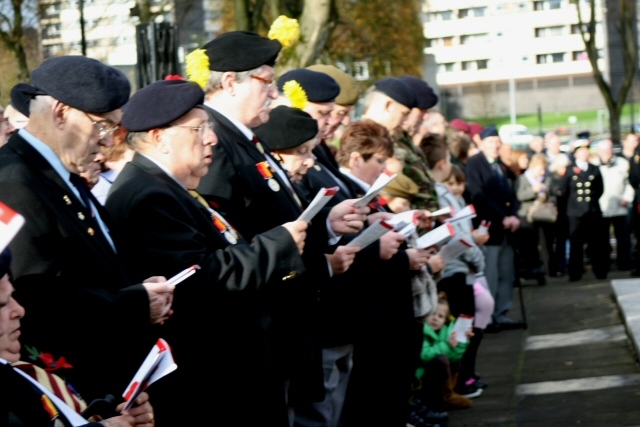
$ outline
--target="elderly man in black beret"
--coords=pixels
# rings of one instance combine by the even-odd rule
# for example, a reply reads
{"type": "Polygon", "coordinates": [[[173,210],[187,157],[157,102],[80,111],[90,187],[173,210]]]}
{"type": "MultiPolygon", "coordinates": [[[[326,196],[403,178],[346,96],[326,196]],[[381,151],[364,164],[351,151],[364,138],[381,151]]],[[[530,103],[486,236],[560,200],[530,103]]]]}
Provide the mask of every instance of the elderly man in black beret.
{"type": "MultiPolygon", "coordinates": [[[[249,244],[232,225],[234,218],[225,218],[194,191],[211,165],[211,149],[218,141],[203,107],[204,93],[198,85],[192,82],[174,80],[155,82],[135,93],[125,108],[122,125],[130,131],[126,141],[136,152],[132,161],[126,165],[114,183],[107,199],[106,208],[129,238],[121,251],[135,277],[145,277],[148,271],[159,271],[163,274],[172,275],[194,264],[200,265],[200,271],[175,291],[174,315],[164,328],[163,336],[171,344],[179,369],[169,377],[155,386],[154,397],[158,403],[157,426],[198,425],[207,422],[203,413],[177,410],[190,405],[208,407],[217,419],[240,425],[253,425],[269,419],[269,412],[273,410],[269,376],[272,362],[262,343],[268,338],[261,330],[262,314],[255,298],[266,286],[284,287],[286,277],[305,271],[301,257],[307,225],[304,221],[290,222],[255,236],[249,244]],[[190,388],[195,377],[224,391],[213,400],[211,395],[175,392],[190,388]],[[247,401],[240,397],[250,391],[252,398],[252,414],[243,414],[247,401]],[[201,354],[202,348],[211,346],[218,349],[207,356],[201,354]],[[208,364],[206,370],[196,361],[208,364]]],[[[318,128],[312,120],[313,128],[304,138],[312,140],[318,128]]]]}
{"type": "Polygon", "coordinates": [[[120,395],[155,341],[152,325],[161,323],[169,317],[173,287],[161,277],[153,277],[140,284],[131,281],[120,261],[118,252],[119,236],[107,213],[90,193],[79,175],[87,169],[102,145],[112,145],[111,133],[119,126],[122,105],[129,99],[130,85],[122,73],[95,60],[80,56],[50,58],[32,72],[33,87],[29,124],[12,136],[7,144],[0,149],[0,198],[26,218],[26,224],[11,243],[15,258],[12,268],[17,297],[32,315],[23,323],[24,356],[35,358],[46,352],[45,360],[53,360],[53,365],[64,364],[64,376],[81,389],[88,400],[108,394],[120,395]]]}
{"type": "MultiPolygon", "coordinates": [[[[212,165],[196,190],[221,210],[247,240],[284,222],[293,221],[300,216],[304,207],[290,180],[278,161],[270,152],[268,142],[261,141],[251,129],[267,121],[269,104],[278,95],[274,82],[274,63],[281,47],[280,43],[249,32],[236,31],[220,35],[200,49],[188,55],[187,68],[191,79],[197,79],[205,89],[205,107],[215,127],[219,141],[213,150],[212,165]],[[204,83],[199,76],[209,76],[204,83]],[[202,71],[202,64],[207,64],[207,69],[202,71]]],[[[288,403],[293,404],[295,399],[321,400],[323,395],[321,365],[312,363],[317,357],[310,321],[312,313],[308,312],[297,318],[292,312],[298,304],[306,305],[316,297],[311,294],[318,284],[332,274],[324,253],[337,242],[341,235],[355,232],[362,228],[368,207],[356,208],[353,200],[349,200],[317,215],[311,223],[303,257],[307,272],[293,277],[284,291],[276,293],[265,293],[263,303],[269,317],[269,322],[265,321],[265,327],[272,329],[274,359],[280,362],[274,376],[282,381],[281,405],[277,409],[284,409],[286,383],[291,385],[288,403]],[[290,334],[292,322],[296,331],[304,328],[304,333],[290,334]],[[289,350],[293,347],[296,355],[305,356],[296,358],[289,350]],[[301,385],[304,390],[295,389],[294,383],[301,385]]],[[[289,424],[286,416],[270,425],[289,424]]]]}
{"type": "Polygon", "coordinates": [[[384,126],[393,136],[399,130],[403,122],[412,110],[417,104],[417,99],[415,91],[408,85],[400,79],[392,77],[385,77],[375,82],[365,95],[364,104],[363,118],[368,118],[384,126]]]}

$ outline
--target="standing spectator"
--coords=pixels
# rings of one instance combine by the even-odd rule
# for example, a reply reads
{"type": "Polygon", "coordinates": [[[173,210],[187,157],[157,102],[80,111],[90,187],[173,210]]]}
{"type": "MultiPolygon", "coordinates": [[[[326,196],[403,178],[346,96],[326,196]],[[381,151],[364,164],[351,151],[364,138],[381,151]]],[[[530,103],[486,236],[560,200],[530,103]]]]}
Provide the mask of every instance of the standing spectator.
{"type": "Polygon", "coordinates": [[[596,151],[598,156],[600,172],[602,176],[605,191],[599,200],[600,207],[602,211],[603,223],[608,231],[613,224],[616,241],[616,262],[618,270],[631,270],[631,241],[627,221],[630,208],[633,204],[634,198],[634,191],[629,182],[629,162],[623,157],[613,155],[613,147],[610,140],[606,139],[599,142],[596,151]]]}
{"type": "MultiPolygon", "coordinates": [[[[449,124],[445,118],[441,113],[436,111],[432,111],[427,119],[422,124],[426,129],[428,133],[436,134],[444,136],[449,125],[449,124]]],[[[415,145],[419,145],[419,142],[415,145]]]]}
{"type": "Polygon", "coordinates": [[[489,229],[490,238],[482,248],[485,254],[486,276],[495,304],[492,325],[493,329],[522,327],[523,323],[512,320],[507,316],[513,301],[513,287],[516,279],[512,235],[520,227],[520,221],[517,216],[517,201],[511,182],[514,178],[513,173],[499,160],[500,139],[495,126],[488,126],[482,134],[481,152],[467,160],[467,180],[470,197],[477,213],[477,218],[492,222],[489,229]]]}
{"type": "Polygon", "coordinates": [[[633,158],[636,152],[638,145],[638,139],[637,135],[633,133],[628,133],[622,142],[622,150],[621,154],[626,160],[630,162],[633,158]]]}
{"type": "Polygon", "coordinates": [[[544,138],[540,136],[536,135],[532,139],[529,144],[525,149],[528,158],[531,159],[532,156],[536,154],[542,153],[544,148],[544,138]]]}
{"type": "Polygon", "coordinates": [[[602,220],[602,213],[598,202],[603,193],[603,181],[598,167],[588,162],[589,154],[589,141],[585,139],[578,139],[574,144],[575,166],[569,170],[566,190],[567,198],[567,213],[569,224],[570,254],[568,268],[570,282],[580,281],[584,272],[584,245],[587,244],[587,250],[595,276],[601,280],[606,278],[609,270],[608,243],[608,230],[602,220]]]}
{"type": "Polygon", "coordinates": [[[567,172],[572,163],[568,155],[560,152],[554,159],[549,166],[549,171],[551,176],[550,189],[550,194],[555,200],[558,211],[558,217],[554,225],[551,237],[555,263],[550,262],[548,267],[550,277],[562,276],[566,273],[567,265],[567,250],[566,248],[569,235],[568,232],[569,227],[567,213],[567,198],[566,189],[569,176],[567,172]]]}
{"type": "Polygon", "coordinates": [[[561,138],[555,131],[550,131],[545,134],[544,139],[544,145],[545,149],[544,152],[546,155],[550,164],[551,164],[556,157],[561,153],[561,138]]]}

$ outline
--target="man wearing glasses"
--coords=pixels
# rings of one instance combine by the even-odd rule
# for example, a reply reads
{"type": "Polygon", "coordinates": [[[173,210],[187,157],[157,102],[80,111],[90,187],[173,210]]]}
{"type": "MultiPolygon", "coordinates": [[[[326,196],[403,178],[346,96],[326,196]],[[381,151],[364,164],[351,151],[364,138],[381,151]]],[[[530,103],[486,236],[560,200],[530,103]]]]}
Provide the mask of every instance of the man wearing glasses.
{"type": "Polygon", "coordinates": [[[33,71],[28,125],[13,135],[0,150],[0,200],[26,218],[26,223],[10,244],[15,256],[12,269],[16,293],[30,315],[21,328],[25,360],[41,359],[50,361],[48,368],[63,368],[59,373],[83,391],[87,401],[109,394],[119,396],[156,340],[152,333],[153,325],[163,323],[171,314],[172,288],[163,277],[154,277],[136,285],[129,277],[120,261],[118,250],[119,237],[107,213],[90,193],[80,175],[88,169],[101,147],[112,145],[112,134],[119,125],[122,114],[120,109],[129,99],[130,85],[122,73],[95,60],[80,56],[50,58],[33,71]]]}

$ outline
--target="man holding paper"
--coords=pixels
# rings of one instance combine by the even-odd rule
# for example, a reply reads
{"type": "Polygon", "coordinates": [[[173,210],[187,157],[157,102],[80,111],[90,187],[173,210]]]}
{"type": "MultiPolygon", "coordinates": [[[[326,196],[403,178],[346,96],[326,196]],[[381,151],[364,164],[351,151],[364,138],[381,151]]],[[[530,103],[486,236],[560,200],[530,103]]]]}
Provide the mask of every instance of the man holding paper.
{"type": "MultiPolygon", "coordinates": [[[[176,289],[173,319],[166,324],[163,336],[172,347],[179,369],[154,386],[158,403],[158,425],[196,425],[202,421],[202,413],[186,414],[177,408],[196,403],[210,406],[210,396],[179,392],[190,388],[195,378],[224,390],[213,408],[220,419],[233,419],[245,403],[239,396],[246,392],[247,383],[251,385],[256,413],[268,420],[273,386],[270,377],[273,363],[264,344],[269,335],[261,327],[265,319],[260,307],[259,295],[266,286],[285,286],[290,277],[303,272],[305,268],[300,255],[303,251],[307,225],[305,221],[289,222],[253,237],[250,243],[233,227],[233,218],[227,218],[210,206],[194,191],[211,164],[211,147],[218,141],[203,107],[204,93],[194,82],[173,80],[155,82],[133,95],[123,116],[123,126],[130,131],[126,141],[137,153],[118,176],[105,205],[129,238],[122,251],[134,276],[143,277],[147,272],[158,268],[168,277],[194,264],[201,268],[176,289]],[[203,370],[201,364],[192,362],[207,340],[217,349],[202,360],[210,367],[203,370]]],[[[308,131],[301,130],[305,142],[317,133],[315,121],[309,118],[312,128],[308,131]]]]}

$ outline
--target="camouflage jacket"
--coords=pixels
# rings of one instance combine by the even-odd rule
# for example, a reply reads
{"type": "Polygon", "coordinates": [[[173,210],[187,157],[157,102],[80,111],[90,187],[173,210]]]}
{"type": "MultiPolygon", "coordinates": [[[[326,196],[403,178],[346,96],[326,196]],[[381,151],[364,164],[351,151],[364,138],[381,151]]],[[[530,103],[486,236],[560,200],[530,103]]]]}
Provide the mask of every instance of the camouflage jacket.
{"type": "Polygon", "coordinates": [[[395,147],[401,149],[405,154],[405,164],[403,173],[417,184],[420,189],[420,197],[416,197],[412,202],[412,208],[417,209],[425,209],[433,212],[439,209],[438,198],[435,189],[435,181],[432,176],[423,153],[415,146],[411,138],[406,132],[402,132],[395,140],[395,147]]]}

